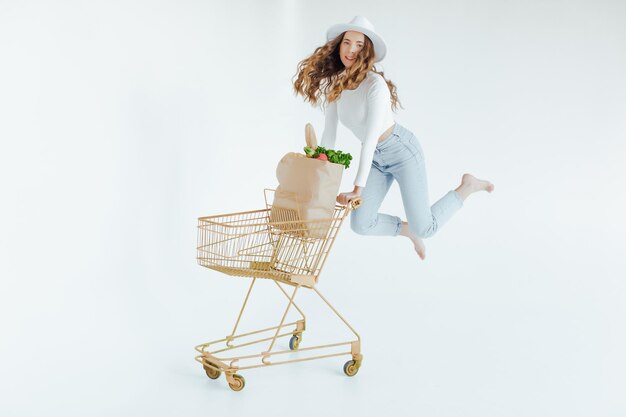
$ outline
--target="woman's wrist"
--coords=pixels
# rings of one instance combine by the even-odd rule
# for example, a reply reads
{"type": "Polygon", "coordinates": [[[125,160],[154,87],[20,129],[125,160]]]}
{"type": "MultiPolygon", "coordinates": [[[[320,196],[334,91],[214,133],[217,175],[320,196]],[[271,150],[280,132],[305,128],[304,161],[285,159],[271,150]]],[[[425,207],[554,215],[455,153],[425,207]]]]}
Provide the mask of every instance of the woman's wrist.
{"type": "Polygon", "coordinates": [[[364,188],[365,187],[357,186],[355,185],[353,192],[360,195],[362,191],[364,188]]]}

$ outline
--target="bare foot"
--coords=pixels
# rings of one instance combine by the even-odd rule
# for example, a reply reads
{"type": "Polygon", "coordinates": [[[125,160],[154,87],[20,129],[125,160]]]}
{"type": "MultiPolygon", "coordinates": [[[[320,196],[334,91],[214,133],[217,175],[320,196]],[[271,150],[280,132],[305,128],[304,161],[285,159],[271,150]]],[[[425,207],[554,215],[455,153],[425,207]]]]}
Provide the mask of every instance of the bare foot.
{"type": "Polygon", "coordinates": [[[425,259],[426,253],[426,249],[422,239],[416,236],[411,234],[413,236],[409,236],[413,242],[415,251],[416,251],[419,257],[423,260],[425,259]]]}
{"type": "Polygon", "coordinates": [[[472,175],[467,173],[462,176],[462,181],[460,186],[456,190],[461,196],[464,201],[470,194],[479,191],[486,191],[490,193],[494,190],[494,186],[491,182],[484,180],[478,179],[472,175]]]}
{"type": "Polygon", "coordinates": [[[413,242],[415,251],[422,260],[424,260],[426,255],[426,249],[422,239],[412,233],[409,228],[408,222],[402,222],[402,226],[401,228],[400,235],[408,237],[413,242]]]}

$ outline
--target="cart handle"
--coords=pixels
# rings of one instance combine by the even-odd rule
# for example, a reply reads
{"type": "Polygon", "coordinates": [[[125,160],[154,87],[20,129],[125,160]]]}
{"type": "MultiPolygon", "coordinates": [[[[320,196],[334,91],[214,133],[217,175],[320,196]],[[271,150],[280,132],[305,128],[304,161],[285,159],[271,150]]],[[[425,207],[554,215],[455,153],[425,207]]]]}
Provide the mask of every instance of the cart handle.
{"type": "Polygon", "coordinates": [[[351,209],[357,209],[362,203],[362,199],[361,197],[357,197],[348,201],[351,209]]]}

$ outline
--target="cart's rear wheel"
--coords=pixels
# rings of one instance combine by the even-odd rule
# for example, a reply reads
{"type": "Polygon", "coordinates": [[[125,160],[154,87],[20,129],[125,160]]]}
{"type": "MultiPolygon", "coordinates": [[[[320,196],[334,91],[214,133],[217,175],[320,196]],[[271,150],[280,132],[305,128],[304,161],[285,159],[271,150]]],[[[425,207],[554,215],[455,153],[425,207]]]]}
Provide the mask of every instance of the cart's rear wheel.
{"type": "Polygon", "coordinates": [[[235,381],[235,383],[233,384],[229,382],[229,385],[232,390],[237,391],[241,391],[245,386],[245,381],[244,377],[238,374],[233,374],[232,377],[235,381]]]}
{"type": "Polygon", "coordinates": [[[208,377],[212,379],[216,379],[220,377],[221,373],[221,371],[214,369],[208,366],[203,364],[203,367],[208,377]]]}
{"type": "Polygon", "coordinates": [[[348,376],[352,376],[356,375],[359,369],[357,365],[355,360],[348,360],[344,365],[343,369],[344,373],[348,376]]]}
{"type": "Polygon", "coordinates": [[[300,336],[294,335],[290,338],[289,345],[290,350],[297,350],[299,346],[300,342],[300,336]]]}

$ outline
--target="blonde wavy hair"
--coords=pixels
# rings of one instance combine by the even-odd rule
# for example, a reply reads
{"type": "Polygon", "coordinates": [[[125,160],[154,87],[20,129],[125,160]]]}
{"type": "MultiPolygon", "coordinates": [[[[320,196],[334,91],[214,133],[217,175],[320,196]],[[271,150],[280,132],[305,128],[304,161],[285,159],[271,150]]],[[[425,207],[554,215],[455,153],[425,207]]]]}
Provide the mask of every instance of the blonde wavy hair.
{"type": "Polygon", "coordinates": [[[326,104],[330,103],[339,99],[344,89],[355,89],[365,78],[370,70],[382,76],[390,91],[392,109],[397,109],[398,105],[403,108],[398,99],[395,85],[384,77],[383,71],[378,71],[375,67],[375,56],[373,42],[364,34],[364,46],[357,55],[356,60],[352,66],[346,68],[340,59],[339,51],[345,32],[339,35],[322,46],[316,48],[312,55],[298,63],[297,72],[292,79],[297,78],[293,84],[295,95],[302,95],[305,100],[315,105],[324,98],[326,104]]]}

